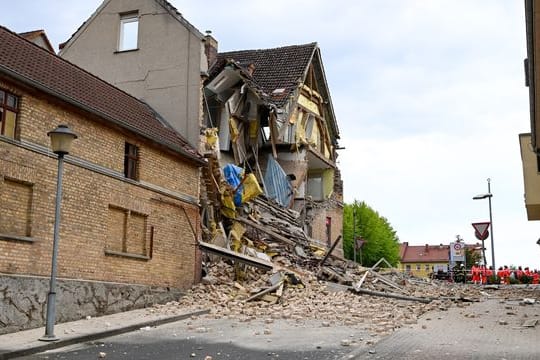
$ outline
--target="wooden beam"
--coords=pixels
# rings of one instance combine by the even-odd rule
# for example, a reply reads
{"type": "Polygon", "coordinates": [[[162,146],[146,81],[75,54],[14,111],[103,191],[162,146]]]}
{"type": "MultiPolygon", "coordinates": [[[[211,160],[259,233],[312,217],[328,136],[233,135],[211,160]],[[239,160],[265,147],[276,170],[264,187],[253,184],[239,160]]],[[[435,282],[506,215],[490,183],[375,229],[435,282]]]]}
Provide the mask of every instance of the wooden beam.
{"type": "Polygon", "coordinates": [[[321,261],[319,264],[319,266],[322,266],[330,255],[335,248],[338,243],[340,240],[342,236],[340,234],[338,237],[327,252],[325,256],[321,261]]]}
{"type": "Polygon", "coordinates": [[[285,243],[289,245],[297,245],[297,243],[296,242],[282,236],[269,229],[268,228],[248,219],[247,219],[239,217],[235,219],[235,220],[243,223],[254,228],[263,232],[275,239],[285,243]]]}
{"type": "Polygon", "coordinates": [[[407,296],[391,293],[381,292],[363,289],[357,289],[351,288],[352,291],[358,294],[364,294],[372,296],[377,296],[382,297],[400,299],[398,300],[416,301],[424,303],[429,303],[434,299],[430,298],[423,298],[407,296]]]}
{"type": "Polygon", "coordinates": [[[273,269],[273,263],[255,257],[244,255],[222,247],[208,243],[200,241],[199,244],[201,251],[208,253],[210,253],[242,263],[247,265],[256,267],[268,271],[273,269]]]}

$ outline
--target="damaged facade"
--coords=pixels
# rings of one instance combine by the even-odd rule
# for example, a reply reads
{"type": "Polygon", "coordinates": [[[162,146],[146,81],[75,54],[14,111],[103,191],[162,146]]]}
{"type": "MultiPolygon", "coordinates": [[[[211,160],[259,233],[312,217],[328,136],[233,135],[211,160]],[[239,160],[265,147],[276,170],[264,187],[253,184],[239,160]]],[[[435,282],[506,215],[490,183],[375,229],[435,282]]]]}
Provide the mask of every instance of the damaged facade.
{"type": "MultiPolygon", "coordinates": [[[[105,0],[61,48],[60,57],[4,29],[2,34],[30,53],[29,58],[9,58],[6,66],[34,70],[21,80],[40,83],[34,87],[20,83],[20,76],[1,78],[0,87],[19,99],[21,107],[0,136],[4,154],[0,162],[0,190],[13,194],[22,191],[28,202],[12,206],[9,220],[0,224],[0,247],[14,256],[4,259],[0,272],[46,276],[50,243],[34,240],[48,237],[48,217],[37,217],[34,205],[48,202],[38,196],[49,194],[54,176],[40,173],[37,156],[52,160],[46,148],[46,132],[62,119],[79,135],[80,148],[66,159],[66,218],[61,231],[60,277],[119,283],[114,286],[137,285],[181,291],[200,279],[201,251],[268,270],[291,257],[315,264],[330,255],[342,258],[342,183],[336,163],[339,133],[317,43],[262,50],[217,53],[217,42],[209,35],[202,35],[166,0],[105,0]],[[129,158],[128,146],[139,149],[135,178],[124,174],[125,159],[129,158]],[[35,110],[44,121],[35,124],[35,110]],[[8,159],[20,153],[24,161],[8,159]],[[68,74],[71,78],[56,77],[50,74],[68,74]],[[20,229],[8,228],[19,223],[20,229]],[[41,260],[30,260],[37,254],[41,260]]],[[[99,308],[89,315],[121,310],[107,307],[109,302],[124,304],[114,297],[98,300],[99,308]]],[[[79,313],[61,314],[59,321],[78,317],[79,313]]],[[[35,322],[24,327],[37,326],[44,317],[40,313],[35,322]]]]}
{"type": "MultiPolygon", "coordinates": [[[[261,185],[261,190],[266,198],[298,214],[298,221],[306,236],[328,249],[342,233],[342,184],[339,171],[336,165],[339,133],[323,68],[320,50],[315,42],[308,44],[260,50],[251,50],[219,53],[210,69],[209,78],[204,87],[207,134],[210,141],[203,150],[218,165],[234,164],[242,168],[243,173],[253,173],[261,185]]],[[[336,247],[335,254],[343,255],[341,241],[336,247]]],[[[219,184],[218,178],[208,184],[219,184]]],[[[209,171],[214,176],[217,171],[209,171]]]]}
{"type": "MultiPolygon", "coordinates": [[[[227,207],[234,213],[234,206],[227,205],[228,198],[223,199],[223,173],[226,165],[231,165],[227,171],[235,172],[233,165],[242,169],[242,176],[252,174],[242,181],[241,188],[254,185],[254,195],[260,186],[264,197],[294,212],[305,234],[326,249],[342,234],[342,183],[336,163],[339,134],[319,49],[316,43],[272,49],[218,53],[218,42],[209,34],[203,35],[168,2],[163,0],[106,0],[61,48],[60,55],[148,103],[170,124],[206,155],[209,165],[201,173],[202,183],[201,212],[208,242],[214,237],[227,207]]],[[[334,252],[342,256],[341,241],[334,252]]]]}

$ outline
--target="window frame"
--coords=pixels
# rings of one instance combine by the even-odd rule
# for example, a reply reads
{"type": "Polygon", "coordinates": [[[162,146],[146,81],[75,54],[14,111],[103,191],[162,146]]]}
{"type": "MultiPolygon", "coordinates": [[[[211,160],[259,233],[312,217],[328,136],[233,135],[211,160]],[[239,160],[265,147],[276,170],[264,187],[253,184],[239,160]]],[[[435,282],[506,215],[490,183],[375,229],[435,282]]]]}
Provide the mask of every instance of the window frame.
{"type": "MultiPolygon", "coordinates": [[[[123,215],[122,227],[122,237],[120,240],[119,247],[115,246],[118,250],[111,248],[110,240],[108,237],[105,249],[105,254],[108,255],[132,258],[144,260],[151,260],[152,237],[149,242],[148,235],[148,219],[149,215],[147,214],[111,204],[107,207],[111,210],[117,211],[123,215]],[[143,220],[142,233],[142,242],[139,244],[142,245],[142,252],[130,252],[131,249],[128,249],[128,243],[131,243],[132,238],[130,236],[135,229],[133,228],[134,224],[132,218],[135,217],[141,217],[143,220]]],[[[107,237],[111,236],[108,232],[107,237]]],[[[120,239],[112,239],[117,241],[120,239]]]]}
{"type": "Polygon", "coordinates": [[[15,136],[18,122],[20,99],[20,97],[7,90],[0,88],[0,93],[3,93],[3,95],[0,99],[0,136],[3,136],[15,139],[15,136]],[[14,113],[15,118],[13,128],[13,133],[6,135],[5,131],[7,116],[8,112],[14,113]],[[8,104],[8,99],[12,98],[15,102],[14,107],[8,104]]]}
{"type": "Polygon", "coordinates": [[[137,50],[139,45],[139,28],[140,24],[138,12],[129,12],[131,13],[120,14],[119,32],[118,43],[118,52],[123,52],[137,50]],[[136,37],[133,39],[127,35],[126,28],[128,25],[133,23],[137,24],[136,25],[136,32],[133,36],[136,37]],[[128,46],[127,44],[132,42],[134,39],[134,46],[128,46]]]}
{"type": "Polygon", "coordinates": [[[137,181],[139,180],[139,164],[140,160],[139,151],[139,147],[135,145],[125,141],[124,158],[124,176],[129,179],[137,181]]]}

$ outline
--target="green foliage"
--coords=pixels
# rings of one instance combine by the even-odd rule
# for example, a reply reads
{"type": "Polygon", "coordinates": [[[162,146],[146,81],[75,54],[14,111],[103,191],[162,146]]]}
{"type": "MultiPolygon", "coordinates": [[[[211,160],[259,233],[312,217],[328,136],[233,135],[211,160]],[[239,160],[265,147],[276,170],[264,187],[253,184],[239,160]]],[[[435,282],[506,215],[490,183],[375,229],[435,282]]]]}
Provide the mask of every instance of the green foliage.
{"type": "Polygon", "coordinates": [[[399,261],[399,240],[394,230],[386,218],[381,216],[364,202],[358,202],[356,201],[352,204],[345,204],[344,210],[343,231],[343,244],[345,257],[352,260],[354,256],[353,241],[353,236],[365,240],[363,247],[357,251],[356,261],[365,266],[371,266],[383,257],[391,264],[395,266],[399,261]]]}
{"type": "Polygon", "coordinates": [[[466,267],[467,269],[471,269],[474,264],[479,263],[481,262],[482,256],[479,252],[466,248],[465,251],[465,261],[466,267]]]}

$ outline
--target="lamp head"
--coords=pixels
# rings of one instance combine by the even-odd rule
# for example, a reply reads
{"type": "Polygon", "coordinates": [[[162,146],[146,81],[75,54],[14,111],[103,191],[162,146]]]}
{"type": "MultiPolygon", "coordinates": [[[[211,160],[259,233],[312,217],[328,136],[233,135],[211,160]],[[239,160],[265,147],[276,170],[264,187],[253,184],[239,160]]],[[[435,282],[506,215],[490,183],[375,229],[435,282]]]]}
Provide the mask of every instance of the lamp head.
{"type": "Polygon", "coordinates": [[[478,200],[488,198],[490,198],[494,195],[490,193],[485,193],[487,194],[482,194],[474,196],[473,199],[474,200],[478,200]]]}
{"type": "Polygon", "coordinates": [[[78,137],[67,125],[59,125],[57,128],[47,133],[50,138],[52,151],[59,155],[63,155],[68,154],[71,148],[72,141],[78,137]]]}

